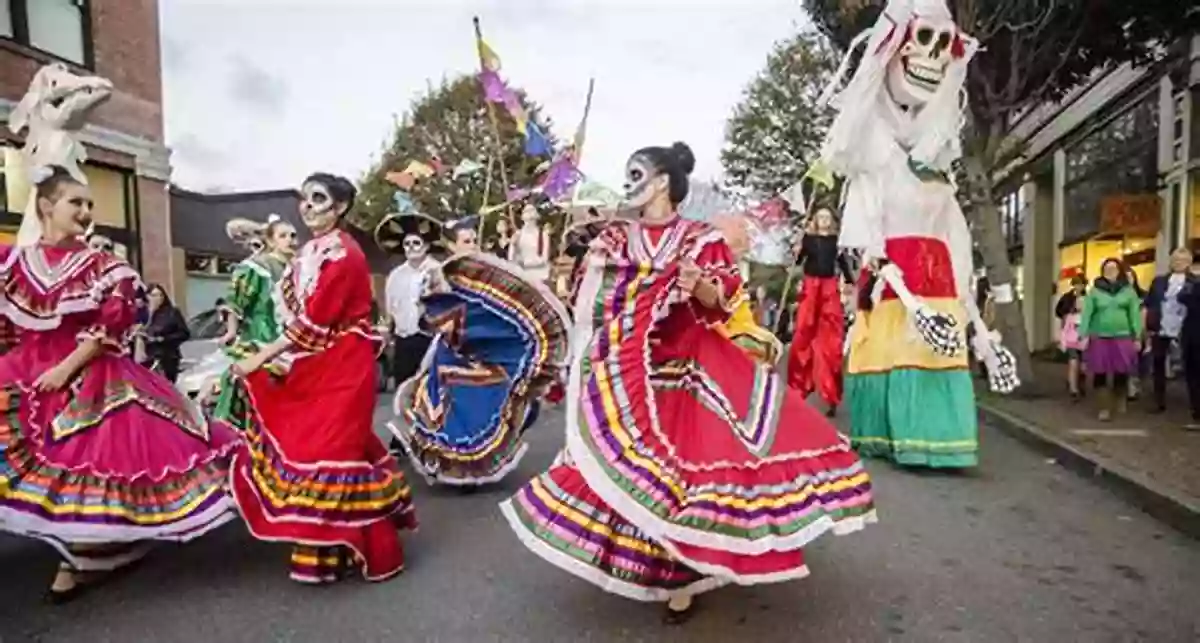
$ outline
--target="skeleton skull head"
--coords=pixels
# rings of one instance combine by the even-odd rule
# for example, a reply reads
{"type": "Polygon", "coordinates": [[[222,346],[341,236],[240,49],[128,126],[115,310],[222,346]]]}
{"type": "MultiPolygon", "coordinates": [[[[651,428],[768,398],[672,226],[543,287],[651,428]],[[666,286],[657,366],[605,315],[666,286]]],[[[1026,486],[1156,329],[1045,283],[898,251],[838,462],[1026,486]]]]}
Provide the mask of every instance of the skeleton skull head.
{"type": "Polygon", "coordinates": [[[35,75],[27,92],[12,113],[8,127],[16,134],[27,127],[31,129],[77,130],[82,127],[90,111],[110,97],[113,87],[109,80],[96,76],[77,76],[61,63],[56,63],[41,68],[35,75]]]}
{"type": "Polygon", "coordinates": [[[957,26],[947,12],[937,11],[928,15],[918,13],[908,25],[903,43],[888,65],[886,80],[889,93],[898,104],[911,108],[918,108],[929,102],[943,81],[947,68],[954,57],[962,55],[962,41],[957,26]]]}

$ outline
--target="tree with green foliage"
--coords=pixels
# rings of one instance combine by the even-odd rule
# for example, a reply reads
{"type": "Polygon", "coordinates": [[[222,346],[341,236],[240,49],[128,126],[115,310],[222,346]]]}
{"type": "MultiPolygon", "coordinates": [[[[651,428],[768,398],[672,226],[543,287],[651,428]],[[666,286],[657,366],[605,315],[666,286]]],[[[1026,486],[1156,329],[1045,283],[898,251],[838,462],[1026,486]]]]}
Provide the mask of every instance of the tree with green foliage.
{"type": "MultiPolygon", "coordinates": [[[[443,220],[478,212],[485,203],[484,188],[488,186],[487,205],[503,203],[508,186],[532,187],[538,167],[548,159],[527,156],[524,151],[524,138],[502,106],[494,106],[503,152],[503,164],[509,186],[502,180],[501,167],[495,158],[494,129],[476,77],[471,74],[444,81],[416,99],[396,124],[379,157],[359,180],[360,202],[352,222],[365,229],[372,229],[384,215],[395,211],[394,195],[400,190],[385,177],[390,172],[401,172],[414,160],[430,165],[435,157],[444,169],[435,176],[420,180],[409,192],[418,211],[443,220]],[[454,177],[453,171],[463,160],[473,160],[484,168],[464,176],[454,177]]],[[[530,118],[549,136],[551,121],[523,92],[518,92],[530,118]]]]}
{"type": "Polygon", "coordinates": [[[721,158],[730,183],[762,195],[773,196],[786,190],[801,178],[817,155],[832,118],[832,110],[817,107],[818,100],[837,65],[837,56],[825,37],[817,32],[801,32],[789,39],[776,43],[763,69],[745,90],[742,100],[736,107],[726,126],[726,142],[721,158]]]}
{"type": "MultiPolygon", "coordinates": [[[[969,110],[963,136],[963,158],[959,174],[963,180],[965,209],[991,285],[1013,284],[1014,278],[1000,219],[996,184],[1011,165],[1022,160],[1022,144],[1009,135],[1021,115],[1082,85],[1094,72],[1126,63],[1185,65],[1174,44],[1189,38],[1200,28],[1200,4],[1178,0],[953,0],[947,2],[960,27],[980,41],[983,49],[972,60],[967,82],[969,110]]],[[[820,30],[831,38],[837,47],[845,50],[855,35],[874,23],[886,0],[805,0],[805,7],[820,30]]],[[[997,303],[995,324],[1017,359],[1022,381],[1033,383],[1030,352],[1019,302],[997,303]]]]}

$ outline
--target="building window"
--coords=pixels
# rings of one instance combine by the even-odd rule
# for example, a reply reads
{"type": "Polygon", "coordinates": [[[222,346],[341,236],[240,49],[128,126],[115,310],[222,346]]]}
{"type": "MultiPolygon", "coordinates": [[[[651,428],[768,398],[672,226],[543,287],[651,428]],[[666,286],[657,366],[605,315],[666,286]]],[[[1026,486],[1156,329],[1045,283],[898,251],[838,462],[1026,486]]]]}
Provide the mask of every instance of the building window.
{"type": "Polygon", "coordinates": [[[231,276],[239,261],[212,254],[185,252],[185,271],[194,276],[201,276],[226,277],[231,276]]]}
{"type": "Polygon", "coordinates": [[[0,36],[12,39],[21,44],[43,51],[70,62],[86,66],[90,63],[90,37],[89,0],[0,0],[0,36]]]}

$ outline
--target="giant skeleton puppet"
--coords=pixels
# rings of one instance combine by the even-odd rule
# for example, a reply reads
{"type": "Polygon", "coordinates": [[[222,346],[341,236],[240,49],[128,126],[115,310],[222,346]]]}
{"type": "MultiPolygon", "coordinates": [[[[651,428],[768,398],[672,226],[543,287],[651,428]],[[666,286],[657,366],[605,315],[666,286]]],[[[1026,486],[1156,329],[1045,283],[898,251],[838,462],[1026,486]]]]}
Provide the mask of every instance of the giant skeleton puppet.
{"type": "Polygon", "coordinates": [[[851,332],[846,383],[854,443],[866,454],[888,457],[902,464],[938,467],[973,466],[977,461],[977,424],[972,383],[965,353],[963,320],[969,320],[974,330],[972,349],[987,366],[991,389],[1006,393],[1018,386],[1013,357],[984,324],[971,293],[973,274],[972,241],[951,180],[951,165],[961,154],[959,139],[964,117],[966,72],[979,43],[957,26],[943,0],[890,0],[876,24],[856,39],[852,49],[865,43],[865,51],[853,77],[843,89],[840,85],[851,58],[849,54],[825,96],[838,110],[822,151],[822,163],[848,180],[839,245],[862,253],[865,268],[857,320],[851,332]]]}
{"type": "Polygon", "coordinates": [[[36,184],[48,174],[50,166],[62,166],[79,183],[86,185],[88,180],[81,167],[87,158],[85,147],[77,138],[91,112],[111,96],[112,82],[100,77],[75,75],[62,63],[43,66],[34,76],[27,92],[10,114],[8,126],[14,135],[26,130],[25,143],[23,147],[24,177],[30,184],[30,194],[17,238],[18,245],[25,246],[36,244],[42,233],[37,213],[36,184]]]}

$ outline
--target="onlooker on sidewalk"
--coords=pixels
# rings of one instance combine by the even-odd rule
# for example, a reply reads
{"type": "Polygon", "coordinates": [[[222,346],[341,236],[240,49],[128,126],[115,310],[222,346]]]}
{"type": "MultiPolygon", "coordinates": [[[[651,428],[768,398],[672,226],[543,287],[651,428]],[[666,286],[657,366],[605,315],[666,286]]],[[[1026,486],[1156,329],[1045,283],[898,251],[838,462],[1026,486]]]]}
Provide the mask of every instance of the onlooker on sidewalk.
{"type": "MultiPolygon", "coordinates": [[[[1144,335],[1139,337],[1137,361],[1134,368],[1129,377],[1126,394],[1129,401],[1135,401],[1139,399],[1142,386],[1141,381],[1147,372],[1149,359],[1149,347],[1146,343],[1144,335]]],[[[1145,300],[1147,296],[1147,291],[1141,287],[1137,274],[1128,264],[1121,262],[1127,277],[1139,300],[1143,329],[1145,325],[1145,300]]]]}
{"type": "Polygon", "coordinates": [[[1080,274],[1072,277],[1070,290],[1057,301],[1055,313],[1061,323],[1060,334],[1060,346],[1067,357],[1067,383],[1073,401],[1077,402],[1081,395],[1080,380],[1083,343],[1079,330],[1079,325],[1087,288],[1086,277],[1080,274]]]}
{"type": "Polygon", "coordinates": [[[1109,258],[1102,265],[1102,276],[1096,279],[1091,290],[1085,297],[1079,328],[1083,341],[1087,369],[1092,375],[1100,406],[1099,417],[1100,421],[1109,421],[1114,411],[1125,412],[1129,377],[1136,370],[1142,329],[1141,302],[1118,258],[1109,258]]]}
{"type": "Polygon", "coordinates": [[[1168,272],[1153,279],[1145,300],[1145,313],[1146,329],[1152,357],[1152,369],[1154,404],[1152,411],[1160,413],[1166,410],[1165,399],[1168,361],[1174,343],[1180,339],[1187,309],[1177,298],[1190,278],[1188,273],[1192,263],[1192,252],[1186,248],[1178,248],[1171,254],[1168,272]]]}
{"type": "Polygon", "coordinates": [[[1186,308],[1180,335],[1181,350],[1191,412],[1191,421],[1186,426],[1187,430],[1200,431],[1200,257],[1195,257],[1190,272],[1192,277],[1187,280],[1178,296],[1178,301],[1186,308]]]}

